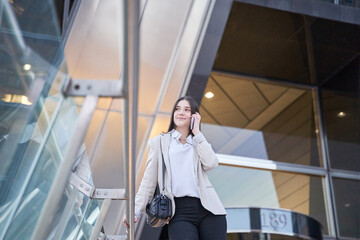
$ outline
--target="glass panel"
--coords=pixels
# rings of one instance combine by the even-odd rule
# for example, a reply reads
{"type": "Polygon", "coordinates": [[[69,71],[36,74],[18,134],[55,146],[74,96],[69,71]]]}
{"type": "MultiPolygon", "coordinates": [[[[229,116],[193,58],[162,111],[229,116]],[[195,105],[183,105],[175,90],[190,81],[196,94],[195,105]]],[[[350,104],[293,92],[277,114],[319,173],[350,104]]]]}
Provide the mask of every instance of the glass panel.
{"type": "MultiPolygon", "coordinates": [[[[56,30],[50,30],[47,32],[45,26],[55,28],[53,24],[53,16],[50,15],[52,7],[39,1],[36,4],[31,1],[15,1],[1,1],[0,6],[1,25],[0,52],[0,75],[1,79],[0,86],[0,129],[1,149],[0,172],[1,180],[13,174],[19,166],[22,157],[27,147],[27,143],[32,134],[35,129],[36,123],[43,107],[46,102],[45,98],[48,96],[50,87],[54,80],[59,67],[59,63],[62,59],[61,36],[50,36],[44,37],[43,33],[56,32],[56,30]],[[42,11],[48,13],[41,16],[43,21],[35,24],[31,17],[36,17],[36,22],[39,16],[30,15],[29,8],[33,8],[37,11],[42,11]],[[20,27],[33,32],[20,32],[19,25],[20,27]]],[[[62,81],[64,75],[58,74],[58,78],[62,81]]],[[[8,182],[13,180],[7,179],[8,182]]]]}
{"type": "MultiPolygon", "coordinates": [[[[105,119],[99,122],[98,116],[102,117],[101,110],[97,110],[95,116],[93,119],[86,137],[87,146],[91,146],[91,151],[95,151],[92,164],[92,168],[95,169],[93,177],[97,186],[104,186],[116,188],[124,188],[125,186],[124,171],[123,146],[123,114],[118,112],[113,111],[109,112],[105,119]],[[104,125],[96,145],[92,143],[95,139],[94,134],[97,134],[97,130],[101,128],[103,121],[105,121],[104,125]],[[114,171],[120,174],[107,174],[110,172],[114,172],[114,171]]],[[[137,144],[137,152],[139,150],[149,124],[150,119],[138,115],[137,144]]]]}
{"type": "Polygon", "coordinates": [[[214,96],[210,98],[203,97],[200,108],[200,113],[202,117],[202,130],[217,153],[255,158],[267,159],[275,161],[316,166],[323,166],[319,153],[317,127],[314,119],[313,96],[310,90],[286,87],[246,80],[239,77],[221,74],[212,73],[204,93],[212,92],[214,96]]]}
{"type": "MultiPolygon", "coordinates": [[[[256,76],[268,79],[278,79],[307,84],[311,82],[307,50],[306,33],[303,15],[293,13],[234,1],[222,39],[216,57],[213,69],[227,72],[243,74],[250,76],[256,76]]],[[[303,6],[308,6],[306,2],[303,6]]]]}
{"type": "Polygon", "coordinates": [[[49,234],[49,239],[57,238],[56,239],[72,240],[79,239],[90,239],[91,233],[99,215],[103,200],[94,200],[89,198],[83,194],[77,189],[70,185],[68,185],[66,190],[58,209],[57,215],[55,219],[53,231],[49,234]]]}
{"type": "Polygon", "coordinates": [[[359,66],[360,60],[357,58],[331,79],[323,86],[321,91],[323,116],[326,129],[329,156],[330,158],[331,167],[334,168],[353,171],[360,171],[360,164],[358,164],[360,156],[360,114],[359,73],[359,66]]]}
{"type": "Polygon", "coordinates": [[[211,181],[221,200],[225,207],[242,207],[246,206],[257,207],[283,208],[309,215],[319,221],[323,226],[325,234],[328,234],[327,217],[325,206],[323,183],[324,179],[320,177],[271,171],[250,169],[220,165],[208,173],[211,181]]]}
{"type": "MultiPolygon", "coordinates": [[[[9,1],[11,9],[13,12],[20,29],[23,33],[34,33],[39,34],[44,34],[43,37],[59,36],[59,27],[55,13],[56,13],[53,3],[46,0],[28,1],[24,0],[16,1],[13,0],[9,1]]],[[[7,28],[13,30],[13,28],[3,22],[2,27],[7,28]]]]}
{"type": "MultiPolygon", "coordinates": [[[[97,219],[100,213],[100,209],[103,202],[103,200],[97,200],[91,199],[93,200],[90,200],[88,205],[86,209],[83,214],[84,214],[84,217],[79,230],[80,230],[76,235],[72,234],[65,239],[70,240],[74,240],[72,239],[81,240],[89,240],[97,219]]],[[[76,232],[75,230],[74,233],[76,232]]]]}
{"type": "Polygon", "coordinates": [[[142,17],[140,29],[140,35],[143,36],[140,40],[141,49],[139,59],[140,59],[139,80],[141,88],[139,88],[139,112],[147,114],[153,114],[156,107],[158,96],[162,95],[159,91],[163,81],[171,71],[171,59],[174,54],[174,50],[178,47],[178,39],[182,33],[184,22],[185,24],[192,5],[191,2],[186,1],[176,2],[168,2],[166,1],[161,3],[157,2],[148,1],[142,17]],[[159,11],[159,7],[161,4],[161,9],[167,9],[160,15],[153,13],[159,11]],[[158,26],[156,31],[153,26],[158,26]],[[162,49],[161,52],[157,50],[162,49]],[[168,19],[165,21],[162,19],[168,19]]]}
{"type": "Polygon", "coordinates": [[[337,216],[340,232],[340,237],[351,237],[359,239],[360,237],[360,181],[335,178],[333,178],[333,183],[335,196],[336,210],[337,216]]]}
{"type": "Polygon", "coordinates": [[[50,1],[0,1],[0,29],[1,33],[0,42],[0,133],[0,210],[0,239],[28,239],[34,229],[56,171],[58,165],[62,158],[75,125],[77,116],[75,105],[70,99],[61,105],[62,99],[60,92],[61,85],[66,76],[66,68],[63,62],[63,52],[54,5],[50,1]],[[44,150],[40,149],[41,144],[45,141],[44,136],[54,115],[55,109],[62,107],[56,121],[53,129],[45,145],[44,150]]]}
{"type": "MultiPolygon", "coordinates": [[[[57,171],[57,168],[63,158],[76,125],[77,111],[74,103],[70,98],[63,103],[52,130],[39,158],[35,158],[36,154],[39,150],[39,146],[42,139],[41,131],[42,127],[47,128],[47,126],[42,125],[42,119],[40,118],[30,139],[26,144],[25,152],[22,158],[19,166],[13,177],[14,181],[8,185],[9,191],[5,203],[13,204],[10,210],[15,213],[13,218],[9,217],[3,223],[5,227],[6,221],[11,221],[10,226],[5,239],[14,239],[11,234],[24,234],[24,236],[29,236],[35,228],[38,219],[57,171]],[[16,206],[19,199],[20,205],[16,206]],[[26,224],[22,222],[26,219],[26,224]]],[[[84,170],[88,174],[83,174],[84,180],[90,181],[89,171],[84,170]]],[[[86,157],[86,154],[82,152],[78,159],[82,157],[86,157]]],[[[79,169],[74,169],[74,171],[83,171],[79,169]]],[[[59,209],[65,206],[61,205],[60,204],[59,209]]]]}
{"type": "Polygon", "coordinates": [[[68,190],[62,199],[61,206],[65,206],[63,211],[57,211],[56,223],[57,227],[54,228],[53,235],[59,239],[76,239],[74,238],[78,233],[83,221],[84,221],[85,213],[90,205],[90,199],[86,196],[77,190],[77,189],[70,185],[67,189],[68,190]]]}

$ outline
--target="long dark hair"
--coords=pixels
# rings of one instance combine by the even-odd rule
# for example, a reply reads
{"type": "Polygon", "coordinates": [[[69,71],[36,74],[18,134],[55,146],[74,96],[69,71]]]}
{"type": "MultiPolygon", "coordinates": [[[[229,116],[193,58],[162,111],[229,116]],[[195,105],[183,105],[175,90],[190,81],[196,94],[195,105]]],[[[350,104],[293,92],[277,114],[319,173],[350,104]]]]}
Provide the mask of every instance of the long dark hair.
{"type": "MultiPolygon", "coordinates": [[[[169,124],[168,132],[169,132],[174,129],[175,129],[174,117],[174,113],[179,102],[183,100],[187,100],[189,103],[191,110],[191,114],[193,114],[197,112],[199,112],[199,107],[196,101],[190,96],[183,96],[185,97],[181,97],[176,101],[172,110],[171,117],[170,126],[169,124]]],[[[190,132],[193,136],[192,130],[190,128],[190,132]]]]}

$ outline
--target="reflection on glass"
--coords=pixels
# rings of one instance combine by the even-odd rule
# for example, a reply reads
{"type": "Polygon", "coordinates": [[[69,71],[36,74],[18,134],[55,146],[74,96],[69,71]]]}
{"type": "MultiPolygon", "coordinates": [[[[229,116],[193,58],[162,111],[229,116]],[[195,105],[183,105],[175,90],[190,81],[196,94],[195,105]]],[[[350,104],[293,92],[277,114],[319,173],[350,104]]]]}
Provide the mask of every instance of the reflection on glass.
{"type": "Polygon", "coordinates": [[[318,177],[262,170],[258,170],[226,166],[221,165],[209,172],[209,177],[221,200],[225,207],[258,207],[281,208],[288,209],[311,216],[317,220],[323,225],[325,234],[328,233],[326,210],[324,206],[324,198],[323,179],[318,177]]]}
{"type": "Polygon", "coordinates": [[[326,129],[328,148],[331,166],[333,168],[354,171],[360,171],[360,165],[358,161],[360,157],[360,108],[359,81],[354,79],[359,79],[359,75],[358,71],[359,67],[359,59],[355,59],[352,63],[348,64],[344,69],[326,83],[322,88],[321,93],[323,106],[322,110],[323,110],[324,121],[326,129]]]}
{"type": "Polygon", "coordinates": [[[78,226],[80,231],[77,232],[76,229],[66,238],[64,239],[71,240],[75,239],[78,240],[89,240],[96,222],[99,215],[101,206],[103,202],[103,200],[97,200],[91,199],[93,200],[90,200],[88,205],[84,212],[83,213],[83,220],[80,226],[78,226]]]}
{"type": "MultiPolygon", "coordinates": [[[[19,239],[11,237],[15,234],[15,236],[30,236],[34,230],[50,189],[57,172],[57,169],[64,156],[76,125],[77,112],[74,104],[70,98],[62,104],[59,114],[58,114],[53,127],[42,151],[38,159],[36,156],[40,150],[39,146],[43,140],[44,131],[49,127],[46,119],[47,113],[51,113],[55,110],[51,108],[57,106],[55,101],[52,106],[50,97],[44,107],[38,121],[34,123],[34,130],[27,136],[26,140],[23,144],[23,155],[14,161],[11,166],[12,168],[14,163],[18,163],[17,172],[10,171],[14,176],[8,176],[8,179],[13,179],[13,181],[5,181],[2,189],[7,190],[6,194],[2,195],[4,203],[10,205],[8,217],[0,220],[0,227],[6,228],[6,224],[9,224],[9,228],[4,239],[19,239]]],[[[74,165],[74,171],[82,172],[82,177],[89,182],[91,173],[85,169],[81,170],[74,165]]],[[[85,148],[77,159],[86,158],[85,148]]],[[[68,198],[68,189],[64,196],[68,198]]],[[[16,154],[20,152],[18,147],[16,154]]],[[[23,134],[23,139],[27,135],[23,134]]],[[[62,204],[59,209],[64,207],[62,204]]]]}
{"type": "Polygon", "coordinates": [[[203,123],[202,130],[217,153],[265,159],[282,162],[318,166],[322,166],[318,149],[318,133],[314,118],[313,99],[311,91],[297,88],[291,88],[269,84],[255,82],[228,75],[212,73],[204,92],[210,91],[214,94],[213,98],[203,98],[200,109],[203,123]]]}
{"type": "Polygon", "coordinates": [[[340,233],[340,237],[351,237],[359,239],[360,237],[360,181],[335,178],[333,178],[334,191],[335,195],[336,211],[339,225],[340,233]]]}
{"type": "MultiPolygon", "coordinates": [[[[39,161],[39,168],[32,168],[37,164],[35,160],[45,132],[56,108],[59,104],[60,85],[65,76],[64,71],[60,69],[63,58],[61,42],[52,2],[42,1],[0,1],[0,29],[1,33],[0,44],[0,164],[0,238],[4,237],[6,230],[10,225],[8,236],[13,233],[20,234],[26,234],[33,227],[41,208],[40,204],[46,196],[46,192],[43,191],[48,183],[45,175],[50,174],[46,169],[53,164],[50,159],[56,159],[45,150],[42,156],[47,158],[39,161]],[[19,220],[16,225],[19,229],[15,231],[15,224],[11,224],[11,220],[19,220]],[[22,227],[25,218],[27,222],[22,227]],[[31,214],[35,210],[39,211],[31,214]]],[[[50,141],[46,147],[50,147],[50,141]]],[[[52,135],[56,135],[55,130],[52,135]]]]}

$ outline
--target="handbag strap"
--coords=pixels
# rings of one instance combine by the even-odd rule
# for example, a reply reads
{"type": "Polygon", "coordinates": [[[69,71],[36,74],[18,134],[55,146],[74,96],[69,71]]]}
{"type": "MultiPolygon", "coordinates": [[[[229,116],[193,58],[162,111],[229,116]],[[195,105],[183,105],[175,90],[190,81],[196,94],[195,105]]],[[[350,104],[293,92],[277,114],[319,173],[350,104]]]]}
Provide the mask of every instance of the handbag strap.
{"type": "Polygon", "coordinates": [[[164,194],[165,186],[164,184],[165,180],[165,165],[163,153],[162,149],[161,138],[163,137],[160,137],[160,148],[162,159],[162,184],[163,188],[162,190],[162,194],[164,194]]]}

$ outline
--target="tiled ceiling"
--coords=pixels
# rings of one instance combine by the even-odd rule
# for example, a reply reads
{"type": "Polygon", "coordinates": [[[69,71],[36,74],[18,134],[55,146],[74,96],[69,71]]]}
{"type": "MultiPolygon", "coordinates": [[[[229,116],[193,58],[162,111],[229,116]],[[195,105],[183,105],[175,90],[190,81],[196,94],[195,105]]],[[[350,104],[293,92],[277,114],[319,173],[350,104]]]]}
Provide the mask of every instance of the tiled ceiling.
{"type": "Polygon", "coordinates": [[[204,122],[233,127],[259,130],[274,118],[280,112],[304,94],[306,90],[290,88],[285,87],[249,81],[244,78],[215,73],[213,72],[210,77],[205,92],[214,92],[214,98],[209,99],[203,98],[201,105],[201,111],[204,122]]]}

